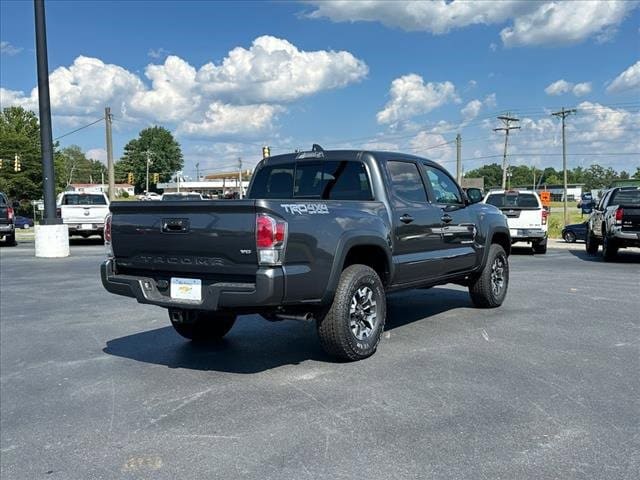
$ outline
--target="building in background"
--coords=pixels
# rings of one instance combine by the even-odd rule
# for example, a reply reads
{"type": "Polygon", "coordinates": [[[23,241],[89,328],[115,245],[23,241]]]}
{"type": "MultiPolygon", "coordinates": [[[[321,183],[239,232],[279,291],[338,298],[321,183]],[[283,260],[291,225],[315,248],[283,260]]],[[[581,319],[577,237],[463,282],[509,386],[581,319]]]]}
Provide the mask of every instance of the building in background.
{"type": "MultiPolygon", "coordinates": [[[[108,193],[108,184],[87,184],[73,183],[68,186],[66,190],[79,193],[108,193]]],[[[128,196],[134,196],[134,186],[129,184],[124,183],[122,184],[115,184],[115,192],[116,196],[122,196],[125,191],[128,196]]]]}

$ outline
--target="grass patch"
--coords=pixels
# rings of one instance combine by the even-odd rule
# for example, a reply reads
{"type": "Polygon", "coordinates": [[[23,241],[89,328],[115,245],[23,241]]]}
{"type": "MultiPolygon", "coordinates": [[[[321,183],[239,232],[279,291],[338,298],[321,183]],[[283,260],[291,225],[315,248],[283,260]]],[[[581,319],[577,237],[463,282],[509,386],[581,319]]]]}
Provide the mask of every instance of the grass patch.
{"type": "MultiPolygon", "coordinates": [[[[548,233],[550,238],[561,238],[561,231],[564,226],[563,211],[563,206],[562,202],[553,202],[551,205],[551,212],[548,221],[549,228],[548,233]]],[[[568,216],[568,224],[580,223],[586,221],[590,215],[583,215],[582,217],[581,210],[575,207],[575,203],[568,204],[567,210],[568,216]]]]}

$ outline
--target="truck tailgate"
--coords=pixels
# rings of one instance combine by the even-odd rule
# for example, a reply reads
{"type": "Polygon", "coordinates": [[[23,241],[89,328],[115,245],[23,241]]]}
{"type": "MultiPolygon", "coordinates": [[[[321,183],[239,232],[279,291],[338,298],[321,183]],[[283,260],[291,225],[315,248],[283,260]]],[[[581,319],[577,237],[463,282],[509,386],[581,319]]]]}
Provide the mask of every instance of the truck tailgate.
{"type": "Polygon", "coordinates": [[[149,275],[156,273],[175,274],[232,281],[240,281],[256,274],[257,266],[256,242],[255,237],[256,208],[254,200],[227,200],[213,201],[115,202],[111,204],[112,218],[112,245],[118,270],[123,273],[149,275]]]}

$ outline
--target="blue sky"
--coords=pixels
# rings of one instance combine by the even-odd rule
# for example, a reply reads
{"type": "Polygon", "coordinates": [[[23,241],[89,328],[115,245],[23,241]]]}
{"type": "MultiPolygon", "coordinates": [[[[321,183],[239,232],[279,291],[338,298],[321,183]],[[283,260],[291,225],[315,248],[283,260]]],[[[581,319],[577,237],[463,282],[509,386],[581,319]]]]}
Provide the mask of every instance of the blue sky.
{"type": "MultiPolygon", "coordinates": [[[[430,3],[392,2],[51,2],[46,3],[54,133],[56,137],[101,117],[105,105],[113,107],[115,155],[120,157],[124,144],[146,126],[160,123],[173,131],[183,146],[187,175],[193,175],[196,162],[205,173],[228,169],[240,155],[249,166],[259,161],[262,143],[270,145],[274,154],[319,143],[326,148],[374,148],[406,151],[430,157],[453,169],[455,154],[453,141],[457,132],[462,134],[465,171],[500,159],[503,138],[491,130],[499,124],[494,115],[507,110],[521,117],[522,130],[513,135],[511,163],[560,167],[559,122],[548,114],[559,106],[578,107],[578,115],[569,119],[570,166],[598,163],[632,171],[640,165],[640,13],[637,2],[436,2],[430,3]]],[[[2,107],[15,104],[37,109],[37,97],[31,92],[36,84],[32,2],[0,2],[2,51],[0,77],[2,107]]],[[[59,140],[62,146],[77,144],[97,158],[104,159],[104,127],[101,123],[59,140]]]]}

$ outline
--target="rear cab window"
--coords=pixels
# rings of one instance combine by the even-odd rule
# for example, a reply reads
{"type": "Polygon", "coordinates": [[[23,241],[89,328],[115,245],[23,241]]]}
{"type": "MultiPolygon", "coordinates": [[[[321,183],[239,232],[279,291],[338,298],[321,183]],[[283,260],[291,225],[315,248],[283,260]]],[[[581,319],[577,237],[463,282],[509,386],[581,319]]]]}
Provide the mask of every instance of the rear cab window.
{"type": "Polygon", "coordinates": [[[609,205],[619,205],[640,206],[640,188],[635,190],[619,190],[613,194],[609,205]]]}
{"type": "Polygon", "coordinates": [[[62,201],[62,205],[106,205],[107,203],[105,198],[103,195],[93,194],[64,194],[62,201]]]}
{"type": "Polygon", "coordinates": [[[387,168],[391,181],[392,189],[396,196],[405,201],[417,203],[426,203],[427,199],[426,190],[416,163],[411,162],[397,161],[391,160],[387,162],[387,168]]]}
{"type": "Polygon", "coordinates": [[[264,166],[256,174],[247,198],[258,199],[293,199],[352,200],[369,201],[373,199],[370,181],[364,164],[359,161],[301,161],[285,164],[264,166]]]}
{"type": "Polygon", "coordinates": [[[487,198],[486,203],[502,209],[538,209],[542,208],[537,196],[532,193],[507,192],[505,193],[490,193],[487,198]]]}

